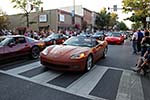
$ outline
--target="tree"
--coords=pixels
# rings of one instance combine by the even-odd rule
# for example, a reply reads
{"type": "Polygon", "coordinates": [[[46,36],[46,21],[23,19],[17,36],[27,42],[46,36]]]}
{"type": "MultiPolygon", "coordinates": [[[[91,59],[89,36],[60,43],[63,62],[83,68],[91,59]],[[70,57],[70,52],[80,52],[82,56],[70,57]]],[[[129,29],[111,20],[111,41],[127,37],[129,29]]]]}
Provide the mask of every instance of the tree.
{"type": "Polygon", "coordinates": [[[112,27],[117,23],[118,15],[115,13],[110,13],[111,18],[110,16],[109,27],[113,28],[112,27]]]}
{"type": "Polygon", "coordinates": [[[138,23],[142,22],[144,28],[146,28],[146,17],[150,15],[148,12],[150,10],[149,5],[149,0],[124,0],[122,1],[123,5],[124,12],[128,12],[127,13],[132,11],[133,15],[132,13],[132,16],[127,18],[127,20],[129,20],[133,22],[138,23]]]}
{"type": "Polygon", "coordinates": [[[128,28],[124,22],[122,21],[118,23],[119,29],[122,30],[128,30],[128,28]]]}
{"type": "Polygon", "coordinates": [[[132,24],[132,28],[135,30],[136,30],[143,24],[141,22],[137,22],[132,24]]]}
{"type": "Polygon", "coordinates": [[[8,18],[5,12],[3,12],[0,8],[0,29],[3,29],[7,28],[7,27],[9,24],[8,18]]]}
{"type": "Polygon", "coordinates": [[[108,28],[108,24],[110,20],[110,16],[111,18],[110,13],[109,14],[106,10],[106,8],[103,8],[100,12],[99,14],[98,12],[98,15],[96,17],[95,23],[98,29],[102,30],[103,29],[108,28]]]}
{"type": "Polygon", "coordinates": [[[22,9],[24,12],[23,16],[27,17],[26,18],[27,23],[27,27],[29,27],[30,22],[29,19],[29,15],[33,9],[34,5],[35,7],[39,7],[43,2],[40,0],[10,0],[12,4],[13,2],[14,4],[14,6],[12,7],[22,9]]]}

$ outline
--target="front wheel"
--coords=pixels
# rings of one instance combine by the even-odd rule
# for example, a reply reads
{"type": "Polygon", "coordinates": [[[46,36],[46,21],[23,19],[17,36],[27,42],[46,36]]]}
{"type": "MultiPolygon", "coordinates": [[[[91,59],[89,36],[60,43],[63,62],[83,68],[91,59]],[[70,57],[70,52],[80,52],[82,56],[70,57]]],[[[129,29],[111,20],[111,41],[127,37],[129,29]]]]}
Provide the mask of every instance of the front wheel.
{"type": "Polygon", "coordinates": [[[91,55],[89,55],[86,62],[85,70],[86,72],[90,70],[91,70],[91,69],[93,66],[93,59],[91,55]]]}
{"type": "Polygon", "coordinates": [[[37,59],[39,56],[40,51],[39,47],[35,46],[31,49],[31,58],[33,59],[37,59]]]}

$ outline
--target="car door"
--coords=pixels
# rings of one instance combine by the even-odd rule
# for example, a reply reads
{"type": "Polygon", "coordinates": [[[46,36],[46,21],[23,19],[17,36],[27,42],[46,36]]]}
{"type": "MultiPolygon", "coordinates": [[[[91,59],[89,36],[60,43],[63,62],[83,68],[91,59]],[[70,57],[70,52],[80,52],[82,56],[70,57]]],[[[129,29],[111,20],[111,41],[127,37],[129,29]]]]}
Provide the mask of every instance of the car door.
{"type": "Polygon", "coordinates": [[[13,37],[9,38],[11,37],[7,38],[8,40],[5,45],[3,45],[2,49],[3,47],[3,55],[2,53],[3,59],[9,59],[15,57],[16,57],[15,48],[14,50],[15,42],[13,37]]]}
{"type": "Polygon", "coordinates": [[[15,37],[16,44],[13,48],[17,56],[21,56],[29,54],[30,50],[30,46],[27,42],[25,38],[26,37],[15,37]]]}
{"type": "Polygon", "coordinates": [[[104,49],[103,50],[103,45],[99,43],[96,41],[95,42],[94,50],[95,54],[95,58],[98,59],[101,57],[102,57],[104,49]]]}
{"type": "Polygon", "coordinates": [[[5,59],[4,56],[5,58],[4,53],[4,46],[0,46],[0,60],[4,60],[5,59]]]}

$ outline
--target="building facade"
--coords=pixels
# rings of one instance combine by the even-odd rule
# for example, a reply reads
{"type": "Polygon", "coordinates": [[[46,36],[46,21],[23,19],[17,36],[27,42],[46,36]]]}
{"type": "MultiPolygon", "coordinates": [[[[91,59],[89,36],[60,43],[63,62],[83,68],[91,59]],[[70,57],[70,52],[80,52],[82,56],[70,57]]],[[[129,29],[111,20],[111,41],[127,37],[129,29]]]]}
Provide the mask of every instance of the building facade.
{"type": "MultiPolygon", "coordinates": [[[[34,12],[30,13],[29,18],[29,22],[33,24],[30,24],[29,30],[34,30],[39,31],[43,29],[45,30],[49,29],[49,28],[54,30],[57,31],[61,29],[62,30],[71,29],[75,26],[72,23],[72,14],[69,12],[58,9],[55,9],[51,10],[45,10],[37,12],[34,12]]],[[[26,17],[22,17],[24,16],[22,14],[19,14],[15,15],[11,15],[7,16],[9,17],[10,27],[8,28],[12,30],[16,30],[20,33],[23,34],[24,31],[27,30],[26,25],[27,27],[26,17]]],[[[75,25],[79,27],[77,28],[81,28],[82,16],[76,14],[75,17],[75,21],[76,19],[75,25]]]]}

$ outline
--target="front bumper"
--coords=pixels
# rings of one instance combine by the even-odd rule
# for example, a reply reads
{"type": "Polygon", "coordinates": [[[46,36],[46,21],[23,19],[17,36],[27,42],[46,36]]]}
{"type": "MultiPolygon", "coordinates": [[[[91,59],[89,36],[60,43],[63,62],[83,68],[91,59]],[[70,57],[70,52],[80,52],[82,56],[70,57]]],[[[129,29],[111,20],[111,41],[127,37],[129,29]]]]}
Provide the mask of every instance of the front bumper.
{"type": "Polygon", "coordinates": [[[40,60],[41,64],[51,69],[58,70],[73,71],[84,71],[86,64],[86,58],[78,60],[71,60],[71,59],[67,61],[64,60],[64,61],[57,59],[51,59],[41,53],[40,56],[40,60]]]}

